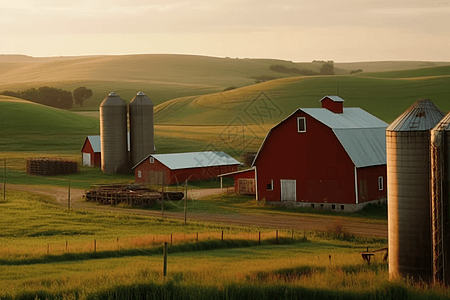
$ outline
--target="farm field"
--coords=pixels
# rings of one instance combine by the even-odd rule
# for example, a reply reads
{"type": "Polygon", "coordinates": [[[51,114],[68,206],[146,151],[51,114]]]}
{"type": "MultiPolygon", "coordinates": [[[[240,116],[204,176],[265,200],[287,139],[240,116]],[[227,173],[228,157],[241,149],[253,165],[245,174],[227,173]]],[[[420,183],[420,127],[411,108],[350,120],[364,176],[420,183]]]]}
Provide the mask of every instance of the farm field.
{"type": "Polygon", "coordinates": [[[348,239],[331,231],[324,233],[311,231],[296,233],[293,240],[290,231],[281,232],[278,245],[272,231],[255,227],[250,228],[191,221],[186,225],[176,219],[79,210],[68,211],[58,206],[51,197],[21,192],[8,192],[7,199],[1,203],[0,220],[3,229],[0,239],[3,246],[0,250],[0,296],[12,299],[43,298],[52,299],[117,299],[130,298],[171,299],[189,298],[204,299],[239,299],[252,297],[260,299],[271,299],[281,296],[291,298],[308,295],[308,299],[332,298],[345,296],[361,299],[404,299],[407,295],[420,299],[434,299],[450,296],[445,289],[401,281],[388,282],[387,265],[379,255],[370,266],[362,260],[359,252],[385,247],[387,240],[372,238],[356,238],[348,239]],[[168,240],[169,234],[176,234],[169,249],[167,277],[163,277],[163,261],[161,243],[168,240]],[[262,241],[260,246],[257,237],[258,231],[262,232],[262,241]],[[98,248],[93,248],[94,238],[98,248]],[[222,241],[221,236],[222,229],[225,233],[222,241]],[[196,242],[196,233],[201,236],[196,242]]]}
{"type": "Polygon", "coordinates": [[[103,174],[98,168],[81,167],[78,174],[46,177],[30,176],[25,173],[25,158],[53,156],[81,161],[80,151],[86,135],[99,135],[98,105],[112,89],[128,102],[141,89],[155,102],[155,142],[158,153],[221,150],[238,159],[247,151],[257,151],[270,128],[300,107],[320,107],[319,100],[326,95],[340,94],[347,107],[358,106],[389,123],[419,98],[429,98],[445,113],[450,110],[450,63],[404,62],[378,62],[335,64],[336,75],[301,77],[269,71],[270,65],[281,64],[290,67],[318,70],[321,63],[296,63],[274,60],[232,59],[189,56],[138,56],[132,55],[59,58],[34,58],[17,56],[13,62],[0,55],[0,90],[17,90],[46,85],[72,90],[79,85],[93,88],[95,97],[86,102],[84,107],[68,111],[42,106],[15,98],[0,96],[0,178],[3,179],[3,159],[6,159],[6,202],[0,196],[0,275],[0,299],[197,299],[343,299],[435,299],[450,298],[448,289],[404,280],[388,281],[388,265],[377,255],[371,266],[362,261],[359,252],[387,247],[387,213],[385,205],[375,205],[357,213],[334,213],[303,209],[297,210],[269,207],[251,198],[217,194],[218,181],[188,186],[194,197],[188,204],[188,224],[184,225],[183,202],[172,202],[165,205],[164,218],[159,204],[145,209],[123,205],[104,206],[82,200],[83,191],[95,183],[133,183],[134,175],[103,174]],[[165,279],[162,274],[162,243],[174,239],[169,251],[169,272],[165,279]],[[280,79],[254,84],[257,76],[276,76],[280,79]],[[71,211],[66,210],[69,179],[71,188],[71,211]],[[201,187],[210,189],[210,195],[202,198],[201,187]],[[360,68],[365,70],[349,76],[350,71],[360,68]],[[280,238],[276,244],[275,230],[279,230],[280,238]],[[261,231],[262,241],[259,246],[258,235],[261,231]]]}

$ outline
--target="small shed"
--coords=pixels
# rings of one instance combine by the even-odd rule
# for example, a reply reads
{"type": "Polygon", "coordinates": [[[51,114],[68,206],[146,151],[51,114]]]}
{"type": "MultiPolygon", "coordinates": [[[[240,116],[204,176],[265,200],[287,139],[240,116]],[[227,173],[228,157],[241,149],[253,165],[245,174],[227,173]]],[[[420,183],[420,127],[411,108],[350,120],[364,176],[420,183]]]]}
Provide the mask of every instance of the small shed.
{"type": "MultiPolygon", "coordinates": [[[[101,167],[101,142],[100,135],[91,135],[87,136],[85,140],[81,150],[82,156],[82,166],[90,166],[101,167]]],[[[130,151],[130,137],[129,133],[127,134],[128,152],[130,151]]]]}
{"type": "Polygon", "coordinates": [[[218,175],[221,180],[221,188],[222,186],[222,177],[234,178],[234,189],[236,193],[243,195],[255,195],[256,193],[255,173],[255,169],[251,168],[253,169],[249,169],[232,172],[218,175]]]}
{"type": "Polygon", "coordinates": [[[215,178],[220,174],[238,171],[238,167],[241,163],[222,151],[205,151],[203,152],[175,153],[167,154],[151,154],[134,166],[135,174],[135,182],[145,184],[174,184],[181,183],[187,180],[192,181],[204,180],[208,179],[215,178]]]}

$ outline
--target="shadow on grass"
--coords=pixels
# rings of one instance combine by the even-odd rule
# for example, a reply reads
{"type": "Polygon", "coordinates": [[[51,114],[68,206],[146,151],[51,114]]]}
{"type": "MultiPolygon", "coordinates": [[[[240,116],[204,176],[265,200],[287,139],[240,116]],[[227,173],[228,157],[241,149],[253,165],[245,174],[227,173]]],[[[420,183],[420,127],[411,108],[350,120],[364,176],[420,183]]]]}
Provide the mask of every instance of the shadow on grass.
{"type": "MultiPolygon", "coordinates": [[[[140,249],[123,249],[103,251],[79,253],[66,253],[59,255],[47,255],[39,258],[23,259],[0,259],[0,265],[22,265],[45,264],[58,262],[81,261],[85,260],[102,259],[116,258],[138,256],[142,256],[163,255],[163,245],[157,247],[140,249]]],[[[257,246],[259,245],[258,241],[250,240],[210,240],[206,241],[203,241],[187,243],[177,245],[169,246],[168,251],[169,254],[188,252],[236,248],[251,247],[257,246]]],[[[261,241],[261,245],[285,244],[291,244],[306,241],[306,239],[299,240],[295,240],[284,238],[279,238],[278,241],[274,239],[268,239],[261,241]]]]}

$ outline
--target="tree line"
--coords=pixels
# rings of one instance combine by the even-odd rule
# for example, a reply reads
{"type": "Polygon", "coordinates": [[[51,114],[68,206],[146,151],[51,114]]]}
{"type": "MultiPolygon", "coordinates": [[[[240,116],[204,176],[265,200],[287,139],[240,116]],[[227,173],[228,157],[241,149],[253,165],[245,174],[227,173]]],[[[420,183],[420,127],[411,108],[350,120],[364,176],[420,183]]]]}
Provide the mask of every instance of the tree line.
{"type": "Polygon", "coordinates": [[[333,75],[335,74],[334,69],[334,62],[332,61],[326,61],[328,62],[324,62],[319,71],[320,72],[314,72],[316,71],[302,69],[294,68],[289,68],[282,65],[274,65],[270,66],[270,70],[281,73],[295,74],[304,75],[333,75]]]}
{"type": "Polygon", "coordinates": [[[14,91],[4,91],[0,93],[2,95],[10,96],[49,106],[62,109],[69,109],[73,107],[74,102],[82,107],[84,100],[91,98],[93,94],[92,90],[88,89],[85,87],[78,87],[72,92],[56,88],[45,86],[37,88],[30,88],[24,91],[12,92],[14,91]]]}

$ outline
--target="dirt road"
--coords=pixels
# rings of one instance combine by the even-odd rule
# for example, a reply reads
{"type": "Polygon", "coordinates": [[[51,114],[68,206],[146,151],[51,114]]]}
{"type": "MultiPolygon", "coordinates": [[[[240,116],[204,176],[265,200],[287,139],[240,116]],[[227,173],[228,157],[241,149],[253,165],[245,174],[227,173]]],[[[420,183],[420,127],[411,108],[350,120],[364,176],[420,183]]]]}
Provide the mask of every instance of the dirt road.
{"type": "MultiPolygon", "coordinates": [[[[291,229],[300,231],[307,230],[316,230],[325,231],[329,227],[339,221],[343,228],[352,234],[360,236],[370,236],[383,238],[387,238],[388,231],[387,226],[387,222],[362,220],[355,218],[346,218],[331,216],[307,216],[299,214],[270,214],[266,213],[244,214],[223,214],[188,213],[188,219],[215,222],[238,225],[263,227],[279,229],[291,229]]],[[[71,208],[76,209],[107,211],[112,211],[139,215],[158,216],[162,216],[161,212],[136,209],[131,209],[107,206],[83,201],[84,190],[75,189],[71,189],[71,208]]],[[[6,188],[32,192],[54,197],[59,204],[63,206],[67,206],[68,192],[67,188],[20,185],[15,185],[9,184],[6,188]]],[[[165,212],[163,217],[184,218],[184,214],[179,212],[165,212]]],[[[213,189],[209,190],[205,190],[201,195],[209,195],[220,192],[220,189],[213,189]]]]}

